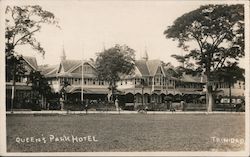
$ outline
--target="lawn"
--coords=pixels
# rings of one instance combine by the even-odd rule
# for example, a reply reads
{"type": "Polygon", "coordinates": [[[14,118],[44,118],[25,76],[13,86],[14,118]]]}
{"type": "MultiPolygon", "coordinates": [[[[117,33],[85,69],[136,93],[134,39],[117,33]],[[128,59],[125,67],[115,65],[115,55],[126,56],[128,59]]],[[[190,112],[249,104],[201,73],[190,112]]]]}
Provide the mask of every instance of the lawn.
{"type": "Polygon", "coordinates": [[[184,115],[173,114],[165,115],[133,114],[120,115],[102,114],[91,114],[87,115],[39,115],[7,115],[7,152],[89,152],[112,151],[237,151],[244,150],[244,142],[242,142],[245,130],[244,125],[244,114],[206,115],[194,115],[190,114],[184,115]]]}

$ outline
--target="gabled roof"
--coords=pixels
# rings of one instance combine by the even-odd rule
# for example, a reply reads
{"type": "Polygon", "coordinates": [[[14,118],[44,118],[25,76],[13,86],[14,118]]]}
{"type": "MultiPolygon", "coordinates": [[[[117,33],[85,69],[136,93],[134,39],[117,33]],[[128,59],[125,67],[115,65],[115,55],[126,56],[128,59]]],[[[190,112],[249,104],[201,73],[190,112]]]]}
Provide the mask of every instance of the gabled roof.
{"type": "Polygon", "coordinates": [[[146,62],[148,61],[144,60],[137,60],[136,62],[135,60],[135,65],[143,77],[144,76],[149,76],[149,70],[148,70],[146,62]]]}
{"type": "Polygon", "coordinates": [[[62,60],[64,61],[60,61],[62,62],[60,63],[64,70],[64,72],[68,72],[69,70],[74,68],[75,67],[76,67],[82,63],[82,61],[80,60],[62,60]]]}
{"type": "Polygon", "coordinates": [[[136,66],[140,72],[142,76],[154,76],[156,73],[159,67],[161,67],[161,61],[159,60],[139,60],[135,61],[135,64],[136,66]]]}
{"type": "Polygon", "coordinates": [[[164,72],[167,77],[173,77],[175,73],[176,75],[177,73],[173,66],[164,66],[163,68],[164,72]]]}
{"type": "Polygon", "coordinates": [[[39,66],[38,68],[41,72],[43,75],[50,76],[55,76],[57,72],[59,65],[41,65],[43,66],[39,66]]]}
{"type": "MultiPolygon", "coordinates": [[[[64,72],[71,72],[77,68],[81,66],[82,62],[82,61],[83,60],[62,60],[64,61],[60,61],[62,62],[60,63],[64,70],[64,72]]],[[[92,62],[85,60],[83,62],[86,63],[87,63],[94,68],[95,68],[92,62]]]]}
{"type": "Polygon", "coordinates": [[[201,77],[197,76],[187,75],[188,74],[183,74],[182,79],[181,77],[181,81],[188,82],[200,83],[204,83],[202,82],[201,81],[201,77]]]}
{"type": "Polygon", "coordinates": [[[149,60],[145,63],[147,63],[148,70],[150,75],[153,76],[155,75],[159,66],[161,66],[161,61],[159,60],[149,60]]]}
{"type": "Polygon", "coordinates": [[[38,70],[38,68],[37,61],[35,57],[27,56],[23,56],[24,61],[34,69],[32,70],[38,70]]]}

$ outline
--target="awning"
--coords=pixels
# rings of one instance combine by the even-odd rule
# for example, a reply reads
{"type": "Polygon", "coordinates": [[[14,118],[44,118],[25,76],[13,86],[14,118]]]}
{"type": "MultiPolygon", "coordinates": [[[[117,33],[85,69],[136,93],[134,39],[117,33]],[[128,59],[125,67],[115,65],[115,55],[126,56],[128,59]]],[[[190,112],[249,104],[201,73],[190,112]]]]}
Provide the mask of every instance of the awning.
{"type": "Polygon", "coordinates": [[[204,94],[204,92],[194,91],[182,91],[183,94],[188,94],[193,95],[191,94],[200,95],[204,94]]]}
{"type": "MultiPolygon", "coordinates": [[[[109,92],[110,91],[106,88],[88,88],[84,87],[83,89],[83,93],[88,94],[108,94],[109,92]]],[[[81,87],[67,87],[66,89],[67,93],[81,93],[82,91],[81,87]]]]}

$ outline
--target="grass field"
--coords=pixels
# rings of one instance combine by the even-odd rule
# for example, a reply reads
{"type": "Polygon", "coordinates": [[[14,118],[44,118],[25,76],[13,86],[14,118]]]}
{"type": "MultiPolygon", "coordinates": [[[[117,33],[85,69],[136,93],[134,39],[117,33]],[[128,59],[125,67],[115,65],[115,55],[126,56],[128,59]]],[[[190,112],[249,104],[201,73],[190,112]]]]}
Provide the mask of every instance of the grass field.
{"type": "Polygon", "coordinates": [[[142,114],[120,115],[91,114],[87,115],[60,115],[52,116],[16,115],[7,115],[7,152],[89,152],[112,151],[235,151],[244,150],[244,143],[241,142],[244,137],[244,114],[238,115],[224,114],[226,115],[174,115],[150,115],[142,114]],[[58,137],[57,141],[54,137],[58,137]],[[84,140],[89,139],[86,141],[81,141],[84,140]]]}

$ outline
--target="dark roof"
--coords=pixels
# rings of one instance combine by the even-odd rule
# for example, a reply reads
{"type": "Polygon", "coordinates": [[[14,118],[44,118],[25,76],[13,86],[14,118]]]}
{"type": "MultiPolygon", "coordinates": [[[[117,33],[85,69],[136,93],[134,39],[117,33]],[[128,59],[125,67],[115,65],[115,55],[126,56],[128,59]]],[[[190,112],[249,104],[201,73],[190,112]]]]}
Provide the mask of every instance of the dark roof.
{"type": "Polygon", "coordinates": [[[42,74],[48,76],[48,75],[52,75],[57,73],[58,67],[60,65],[42,65],[37,68],[40,70],[42,74]]]}
{"type": "Polygon", "coordinates": [[[24,61],[34,69],[34,70],[38,70],[38,68],[37,61],[35,57],[27,56],[23,56],[24,61]]]}
{"type": "Polygon", "coordinates": [[[62,63],[61,64],[64,70],[64,72],[68,72],[69,70],[78,66],[83,62],[80,60],[64,60],[60,62],[62,63]]]}
{"type": "MultiPolygon", "coordinates": [[[[64,70],[64,72],[69,72],[73,70],[82,64],[82,60],[64,60],[60,62],[62,63],[61,64],[64,70]]],[[[84,60],[83,62],[86,63],[87,63],[93,67],[94,68],[95,68],[94,63],[93,63],[90,61],[84,60]]]]}
{"type": "Polygon", "coordinates": [[[186,74],[183,74],[181,80],[181,81],[188,82],[200,83],[204,83],[202,82],[201,81],[201,77],[199,76],[194,76],[186,74]]]}
{"type": "Polygon", "coordinates": [[[159,60],[139,60],[135,61],[135,64],[138,69],[142,75],[143,76],[154,76],[156,73],[159,66],[161,66],[161,61],[159,60]]]}
{"type": "Polygon", "coordinates": [[[135,60],[135,65],[138,69],[140,72],[142,76],[149,76],[149,71],[147,67],[146,61],[144,60],[137,60],[136,62],[135,60]]]}

